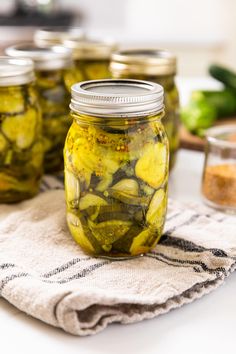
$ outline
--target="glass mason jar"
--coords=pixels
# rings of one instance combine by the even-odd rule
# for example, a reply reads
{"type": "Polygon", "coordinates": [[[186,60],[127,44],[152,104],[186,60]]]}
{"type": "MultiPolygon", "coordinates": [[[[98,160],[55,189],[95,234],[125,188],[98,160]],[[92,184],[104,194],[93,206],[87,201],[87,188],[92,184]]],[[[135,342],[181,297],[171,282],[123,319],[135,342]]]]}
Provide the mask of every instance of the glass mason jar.
{"type": "Polygon", "coordinates": [[[57,45],[62,45],[65,40],[68,39],[82,40],[85,36],[84,30],[82,28],[78,27],[70,27],[56,26],[52,27],[48,27],[37,29],[34,35],[34,41],[38,46],[43,47],[49,47],[57,45]]]}
{"type": "Polygon", "coordinates": [[[161,121],[163,114],[163,87],[154,83],[135,80],[95,80],[77,84],[72,87],[71,113],[74,120],[67,136],[64,150],[65,172],[65,182],[67,209],[67,220],[70,231],[76,242],[88,253],[96,256],[111,257],[126,257],[139,255],[149,251],[155,246],[161,237],[166,213],[169,151],[167,137],[161,121]]]}
{"type": "Polygon", "coordinates": [[[73,57],[75,66],[77,71],[74,83],[83,81],[88,80],[93,80],[110,78],[111,74],[109,70],[109,66],[111,54],[117,49],[116,43],[109,41],[101,41],[89,39],[82,41],[70,39],[64,41],[64,45],[69,48],[73,51],[73,57]]]}
{"type": "Polygon", "coordinates": [[[38,191],[43,169],[43,148],[41,131],[42,125],[41,114],[34,85],[33,61],[26,59],[14,59],[6,57],[0,57],[0,203],[6,203],[17,202],[34,196],[38,191]]]}
{"type": "Polygon", "coordinates": [[[209,129],[206,133],[206,140],[207,138],[205,153],[205,161],[202,182],[202,193],[204,197],[204,201],[210,206],[223,211],[236,213],[236,125],[226,125],[209,129]]]}
{"type": "Polygon", "coordinates": [[[113,78],[127,78],[152,81],[163,86],[164,90],[165,115],[165,119],[163,122],[169,139],[170,153],[170,169],[174,166],[179,145],[179,97],[176,85],[175,86],[176,63],[176,57],[167,51],[156,49],[138,49],[134,50],[130,49],[116,52],[112,54],[110,68],[113,78]]]}
{"type": "Polygon", "coordinates": [[[71,51],[61,46],[57,46],[49,48],[40,48],[30,44],[21,44],[11,47],[6,50],[7,54],[13,57],[26,57],[31,58],[34,62],[35,66],[36,82],[43,119],[43,130],[45,155],[44,162],[44,169],[46,173],[55,173],[63,170],[63,148],[67,132],[70,126],[71,122],[68,118],[70,95],[69,91],[71,82],[71,66],[71,51]]]}

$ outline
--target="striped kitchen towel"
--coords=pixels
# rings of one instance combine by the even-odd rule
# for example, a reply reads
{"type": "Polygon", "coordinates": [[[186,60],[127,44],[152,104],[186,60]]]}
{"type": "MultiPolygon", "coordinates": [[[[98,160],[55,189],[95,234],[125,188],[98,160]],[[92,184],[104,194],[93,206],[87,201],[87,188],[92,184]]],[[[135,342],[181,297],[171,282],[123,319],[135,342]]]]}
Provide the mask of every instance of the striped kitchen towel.
{"type": "Polygon", "coordinates": [[[191,204],[185,205],[170,200],[164,235],[161,241],[153,251],[141,257],[123,261],[110,261],[105,259],[93,258],[83,253],[70,236],[65,219],[65,206],[62,179],[48,176],[42,182],[42,193],[33,199],[16,205],[0,205],[0,295],[24,312],[54,326],[59,327],[70,333],[83,336],[97,333],[113,322],[126,324],[154,317],[191,302],[217,288],[234,269],[236,262],[236,218],[217,212],[201,205],[191,204]]]}

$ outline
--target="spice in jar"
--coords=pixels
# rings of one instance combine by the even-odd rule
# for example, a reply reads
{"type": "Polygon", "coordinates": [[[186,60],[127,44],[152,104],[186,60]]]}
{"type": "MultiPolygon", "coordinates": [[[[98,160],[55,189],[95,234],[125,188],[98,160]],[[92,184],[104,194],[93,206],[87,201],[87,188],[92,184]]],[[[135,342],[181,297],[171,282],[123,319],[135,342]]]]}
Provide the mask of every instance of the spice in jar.
{"type": "Polygon", "coordinates": [[[210,128],[206,132],[205,161],[202,182],[202,193],[204,197],[204,201],[210,206],[227,212],[236,212],[236,125],[223,125],[210,128]]]}
{"type": "Polygon", "coordinates": [[[236,164],[221,164],[219,165],[207,166],[204,173],[202,190],[205,197],[216,204],[225,206],[236,207],[236,164]]]}

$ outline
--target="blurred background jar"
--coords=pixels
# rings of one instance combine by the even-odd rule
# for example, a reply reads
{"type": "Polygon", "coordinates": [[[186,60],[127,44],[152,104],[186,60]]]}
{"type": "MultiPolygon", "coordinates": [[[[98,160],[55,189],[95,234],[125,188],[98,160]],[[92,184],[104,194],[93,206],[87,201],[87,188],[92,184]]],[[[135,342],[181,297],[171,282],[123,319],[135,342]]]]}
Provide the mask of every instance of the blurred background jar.
{"type": "Polygon", "coordinates": [[[34,78],[33,62],[28,59],[14,59],[6,57],[0,57],[0,160],[0,203],[17,202],[32,197],[38,192],[40,180],[43,170],[43,145],[41,132],[42,126],[41,114],[34,84],[35,76],[34,78]]]}
{"type": "Polygon", "coordinates": [[[152,81],[161,85],[164,87],[165,118],[163,121],[169,140],[170,150],[170,169],[174,166],[179,145],[179,97],[177,88],[175,84],[176,64],[176,59],[174,55],[167,51],[155,49],[132,49],[128,50],[123,50],[112,54],[110,68],[113,78],[128,78],[152,81]]]}
{"type": "Polygon", "coordinates": [[[34,40],[36,44],[37,45],[43,47],[49,47],[57,45],[62,45],[65,40],[73,39],[74,40],[83,40],[85,37],[85,33],[83,29],[79,27],[59,27],[55,26],[53,27],[47,27],[39,29],[37,29],[34,35],[34,40]]]}
{"type": "Polygon", "coordinates": [[[110,58],[112,53],[117,49],[117,45],[113,41],[107,40],[95,40],[87,38],[86,40],[82,41],[75,39],[65,40],[64,45],[69,48],[73,50],[73,57],[75,65],[77,71],[75,83],[77,82],[91,80],[110,78],[111,76],[109,69],[110,58]]]}
{"type": "Polygon", "coordinates": [[[69,92],[73,75],[71,72],[71,51],[63,46],[56,46],[49,48],[40,48],[31,43],[21,44],[7,48],[6,52],[9,56],[16,57],[26,57],[31,58],[34,62],[35,66],[36,82],[39,95],[39,100],[42,111],[43,121],[43,131],[45,155],[44,162],[44,168],[46,173],[55,173],[63,170],[63,148],[66,135],[72,121],[68,119],[70,96],[69,92]]]}
{"type": "Polygon", "coordinates": [[[215,208],[225,211],[236,213],[236,125],[227,125],[212,128],[207,131],[206,136],[207,142],[205,152],[205,161],[202,182],[202,192],[206,203],[215,208]]]}

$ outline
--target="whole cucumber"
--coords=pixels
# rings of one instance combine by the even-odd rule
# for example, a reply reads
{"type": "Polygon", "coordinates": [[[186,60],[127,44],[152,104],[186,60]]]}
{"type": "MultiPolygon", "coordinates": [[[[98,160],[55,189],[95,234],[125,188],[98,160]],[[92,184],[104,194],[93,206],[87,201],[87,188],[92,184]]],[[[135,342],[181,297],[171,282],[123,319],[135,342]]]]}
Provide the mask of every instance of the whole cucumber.
{"type": "Polygon", "coordinates": [[[218,80],[224,84],[226,88],[232,89],[232,90],[236,91],[236,73],[229,69],[219,65],[214,64],[209,67],[209,74],[214,78],[218,80]]]}
{"type": "Polygon", "coordinates": [[[182,107],[180,117],[183,123],[190,132],[197,135],[202,136],[207,128],[211,127],[214,122],[218,119],[226,117],[231,116],[236,113],[236,93],[228,89],[220,91],[193,91],[191,95],[190,99],[188,103],[185,107],[182,107]]]}

